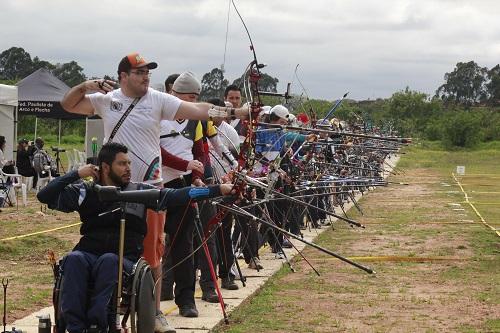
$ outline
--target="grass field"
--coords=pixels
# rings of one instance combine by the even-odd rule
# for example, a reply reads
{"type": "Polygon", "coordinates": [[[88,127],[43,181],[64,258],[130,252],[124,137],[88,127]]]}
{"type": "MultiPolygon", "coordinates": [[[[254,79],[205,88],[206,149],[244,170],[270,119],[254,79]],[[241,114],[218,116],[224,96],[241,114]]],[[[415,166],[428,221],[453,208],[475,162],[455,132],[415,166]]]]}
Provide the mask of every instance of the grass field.
{"type": "MultiPolygon", "coordinates": [[[[0,215],[0,264],[1,270],[0,277],[9,278],[8,295],[8,323],[22,317],[43,306],[51,305],[52,280],[53,281],[51,269],[47,257],[48,250],[52,250],[59,257],[71,250],[79,237],[78,226],[74,226],[56,231],[23,238],[5,241],[4,239],[15,236],[21,236],[36,232],[58,228],[77,223],[79,219],[77,214],[67,214],[45,209],[37,200],[34,193],[28,192],[28,207],[19,206],[10,208],[2,208],[3,212],[0,215]]],[[[81,151],[84,149],[83,138],[71,135],[63,138],[60,147],[68,150],[77,149],[81,151]]],[[[55,158],[51,146],[58,146],[57,134],[44,136],[45,144],[44,148],[55,158]]],[[[67,155],[63,152],[60,156],[64,170],[67,170],[67,155]]],[[[3,302],[0,306],[0,312],[3,312],[3,302]]],[[[24,137],[31,138],[32,135],[24,137]]]]}
{"type": "MultiPolygon", "coordinates": [[[[360,200],[365,216],[353,211],[348,214],[367,226],[365,230],[352,229],[341,223],[335,223],[335,230],[323,233],[318,240],[320,244],[346,256],[362,258],[355,259],[375,269],[378,274],[370,275],[310,249],[305,250],[305,254],[322,275],[318,278],[304,262],[296,259],[297,273],[290,273],[285,267],[254,296],[230,316],[231,325],[218,327],[216,332],[500,332],[500,238],[478,222],[478,218],[464,202],[464,197],[451,176],[457,165],[465,165],[466,173],[460,181],[483,217],[495,227],[499,228],[500,176],[500,147],[495,144],[472,151],[445,152],[432,144],[410,147],[397,168],[404,170],[404,175],[394,176],[389,180],[409,182],[408,186],[394,185],[369,193],[360,200]]],[[[47,250],[52,249],[59,256],[70,250],[79,237],[77,225],[45,234],[14,240],[0,241],[0,277],[11,278],[8,293],[8,323],[51,303],[52,280],[50,267],[46,259],[47,250]]],[[[79,221],[77,215],[44,210],[31,193],[29,207],[5,208],[0,215],[0,239],[69,225],[79,221]]]]}
{"type": "Polygon", "coordinates": [[[431,144],[409,147],[397,168],[404,170],[405,175],[393,176],[389,180],[409,182],[408,186],[393,185],[368,194],[360,202],[365,215],[352,211],[348,213],[368,227],[364,230],[356,230],[339,223],[335,224],[335,230],[329,230],[319,236],[318,243],[339,253],[353,257],[376,270],[376,275],[370,275],[310,249],[304,252],[322,275],[318,278],[303,261],[295,258],[297,273],[291,273],[285,268],[267,282],[256,295],[231,314],[229,326],[218,326],[217,332],[500,332],[500,239],[495,233],[478,222],[478,218],[464,201],[464,196],[451,176],[458,164],[466,167],[466,175],[458,178],[482,216],[496,228],[500,228],[500,150],[497,143],[477,150],[446,152],[431,144]]]}

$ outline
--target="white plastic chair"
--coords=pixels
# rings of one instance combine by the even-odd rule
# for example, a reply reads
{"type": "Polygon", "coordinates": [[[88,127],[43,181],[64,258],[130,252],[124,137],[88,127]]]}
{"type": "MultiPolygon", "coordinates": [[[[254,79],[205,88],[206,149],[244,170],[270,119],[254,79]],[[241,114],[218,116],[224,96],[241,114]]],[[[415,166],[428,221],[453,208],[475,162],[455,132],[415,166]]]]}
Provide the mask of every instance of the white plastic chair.
{"type": "Polygon", "coordinates": [[[82,167],[84,164],[81,159],[80,153],[77,149],[73,149],[74,158],[76,167],[77,170],[81,165],[82,167]]]}
{"type": "Polygon", "coordinates": [[[81,165],[86,165],[87,163],[87,157],[85,152],[78,151],[80,152],[78,152],[79,154],[81,163],[83,164],[81,165]]]}
{"type": "Polygon", "coordinates": [[[48,174],[48,176],[43,178],[41,176],[39,172],[36,186],[36,192],[37,192],[42,188],[48,184],[53,178],[51,174],[50,166],[46,165],[48,166],[45,166],[45,169],[48,174]]]}
{"type": "Polygon", "coordinates": [[[33,186],[33,176],[25,177],[27,176],[21,176],[21,182],[26,185],[27,191],[31,190],[33,186]]]}
{"type": "MultiPolygon", "coordinates": [[[[0,175],[5,183],[9,177],[12,183],[13,184],[11,184],[13,192],[9,192],[9,198],[13,205],[15,203],[17,208],[18,201],[17,203],[17,199],[18,191],[21,190],[22,198],[24,207],[25,206],[27,206],[27,186],[22,181],[22,176],[19,174],[8,174],[4,172],[0,168],[0,175]]],[[[17,173],[17,168],[16,171],[17,173]]]]}
{"type": "Polygon", "coordinates": [[[65,153],[67,158],[68,164],[67,168],[68,172],[72,171],[72,170],[76,169],[76,164],[74,159],[74,155],[68,150],[66,150],[65,153]]]}

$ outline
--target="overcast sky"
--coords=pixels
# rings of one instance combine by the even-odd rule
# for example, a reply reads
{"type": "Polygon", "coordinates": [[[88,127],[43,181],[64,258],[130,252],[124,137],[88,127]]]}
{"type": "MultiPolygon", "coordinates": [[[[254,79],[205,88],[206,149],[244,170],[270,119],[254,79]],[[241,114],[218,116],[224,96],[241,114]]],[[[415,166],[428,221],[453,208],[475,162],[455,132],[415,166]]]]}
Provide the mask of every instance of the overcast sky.
{"type": "MultiPolygon", "coordinates": [[[[490,68],[500,62],[500,1],[421,0],[417,1],[396,0],[392,1],[279,0],[235,0],[252,36],[259,61],[269,65],[264,71],[280,80],[279,89],[283,91],[286,83],[293,81],[292,92],[300,94],[301,89],[293,75],[296,65],[300,64],[298,71],[300,78],[311,97],[333,100],[349,91],[349,98],[362,99],[388,97],[394,92],[406,87],[431,94],[443,83],[443,74],[452,71],[457,62],[474,60],[480,65],[490,68]]],[[[223,63],[228,7],[228,0],[91,0],[79,1],[57,0],[2,0],[0,12],[0,51],[16,46],[24,48],[32,57],[36,56],[54,63],[75,60],[83,67],[87,76],[116,75],[117,64],[124,55],[138,50],[148,61],[156,61],[159,65],[152,76],[152,83],[162,83],[168,74],[190,70],[200,78],[205,73],[223,63]]],[[[243,26],[232,7],[229,17],[228,41],[225,65],[226,75],[231,81],[241,75],[252,57],[248,47],[249,43],[243,26]]]]}

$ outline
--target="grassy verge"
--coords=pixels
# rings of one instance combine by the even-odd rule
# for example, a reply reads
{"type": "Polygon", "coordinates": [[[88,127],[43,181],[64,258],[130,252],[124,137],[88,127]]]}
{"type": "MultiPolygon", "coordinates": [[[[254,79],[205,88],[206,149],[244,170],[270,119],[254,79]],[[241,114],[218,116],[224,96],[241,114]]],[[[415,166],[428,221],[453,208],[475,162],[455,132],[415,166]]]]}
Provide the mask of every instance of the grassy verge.
{"type": "MultiPolygon", "coordinates": [[[[73,226],[65,229],[19,239],[0,241],[0,265],[1,269],[0,278],[9,278],[9,284],[7,294],[7,306],[8,310],[7,321],[9,323],[45,306],[51,305],[51,298],[53,278],[47,255],[49,250],[53,250],[57,257],[61,257],[72,248],[79,237],[78,226],[73,226]]],[[[79,221],[78,216],[74,214],[67,214],[44,209],[36,200],[34,194],[30,192],[27,207],[19,206],[20,207],[2,208],[0,215],[0,239],[12,237],[62,227],[79,221]]],[[[3,301],[0,310],[3,314],[3,301]]]]}
{"type": "Polygon", "coordinates": [[[398,165],[405,170],[405,175],[395,177],[391,180],[410,182],[409,187],[394,186],[379,189],[365,196],[360,203],[366,215],[352,211],[348,213],[368,227],[364,230],[354,230],[342,224],[336,224],[335,231],[329,230],[319,236],[318,243],[345,255],[356,256],[400,256],[404,258],[427,258],[419,262],[380,260],[365,262],[377,271],[377,275],[368,275],[311,249],[306,249],[305,254],[320,272],[322,277],[315,276],[309,267],[296,258],[296,274],[283,269],[268,281],[259,292],[231,314],[229,326],[218,326],[214,332],[385,332],[389,331],[422,332],[500,332],[500,255],[500,242],[496,235],[479,223],[471,209],[463,203],[464,197],[450,176],[458,164],[466,166],[466,174],[461,180],[467,193],[477,193],[472,196],[483,216],[492,223],[497,223],[499,215],[498,206],[485,204],[489,202],[499,202],[500,194],[479,192],[500,192],[500,151],[496,145],[483,147],[479,150],[469,150],[446,152],[437,147],[427,144],[409,148],[398,165]]]}

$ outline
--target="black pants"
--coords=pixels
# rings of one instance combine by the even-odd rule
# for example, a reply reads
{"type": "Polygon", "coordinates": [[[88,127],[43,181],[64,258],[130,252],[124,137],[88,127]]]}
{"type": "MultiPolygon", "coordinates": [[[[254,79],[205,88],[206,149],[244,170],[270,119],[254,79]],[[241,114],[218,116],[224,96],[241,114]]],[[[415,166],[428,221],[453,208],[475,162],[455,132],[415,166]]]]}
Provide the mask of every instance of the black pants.
{"type": "Polygon", "coordinates": [[[233,266],[235,258],[232,246],[231,233],[232,226],[233,222],[233,218],[232,214],[227,214],[222,221],[222,226],[219,227],[216,232],[217,239],[218,259],[219,269],[218,274],[220,278],[234,278],[234,274],[231,273],[231,267],[233,266]]]}
{"type": "MultiPolygon", "coordinates": [[[[201,275],[199,282],[202,290],[206,290],[215,288],[210,271],[209,263],[204,250],[201,248],[195,253],[195,264],[198,269],[200,269],[201,275]]],[[[200,216],[202,227],[200,231],[203,238],[205,228],[209,221],[216,213],[215,208],[210,202],[206,201],[199,203],[200,216]]],[[[211,237],[207,236],[208,238],[206,243],[212,260],[212,264],[215,270],[217,263],[216,238],[214,234],[211,237]]],[[[198,248],[201,243],[197,232],[195,230],[194,247],[198,248]]]]}
{"type": "MultiPolygon", "coordinates": [[[[283,227],[284,221],[284,213],[286,206],[284,205],[284,201],[277,201],[273,202],[267,202],[267,209],[269,213],[270,222],[281,228],[283,227]]],[[[269,243],[274,253],[281,251],[281,246],[283,242],[283,234],[280,232],[274,230],[273,228],[263,225],[261,228],[261,232],[265,240],[269,243]]],[[[268,220],[268,217],[264,217],[264,219],[268,220]]]]}
{"type": "MultiPolygon", "coordinates": [[[[307,207],[308,213],[309,211],[309,216],[311,220],[312,226],[315,227],[319,225],[320,215],[318,210],[312,207],[307,207]]],[[[307,201],[315,207],[319,207],[319,204],[318,197],[313,197],[307,201]]],[[[308,194],[314,194],[317,192],[310,191],[305,192],[308,194]]]]}
{"type": "MultiPolygon", "coordinates": [[[[163,277],[162,288],[172,288],[171,281],[175,281],[175,304],[180,305],[195,304],[194,296],[195,288],[195,277],[194,260],[192,255],[193,249],[194,213],[194,209],[191,204],[187,204],[176,209],[171,209],[167,212],[167,216],[165,226],[165,231],[168,235],[170,243],[170,249],[166,249],[163,260],[166,271],[175,265],[176,267],[163,277]],[[173,273],[173,279],[168,275],[173,273]],[[176,265],[183,260],[183,262],[177,266],[176,265]],[[167,256],[171,257],[170,261],[167,256]]],[[[180,188],[185,187],[183,180],[174,180],[166,184],[165,187],[172,188],[180,188]]],[[[190,183],[190,179],[186,179],[186,183],[190,183]]]]}
{"type": "Polygon", "coordinates": [[[288,216],[286,219],[288,220],[287,229],[290,232],[296,235],[300,235],[300,225],[302,224],[302,220],[303,216],[302,213],[304,210],[302,205],[293,205],[290,209],[288,213],[287,211],[288,216]]]}
{"type": "MultiPolygon", "coordinates": [[[[319,196],[317,197],[316,206],[319,208],[324,210],[325,208],[325,197],[323,196],[319,196]]],[[[318,216],[320,220],[324,220],[327,218],[326,213],[322,211],[318,211],[318,216]]],[[[319,190],[318,193],[319,194],[321,193],[322,195],[325,191],[323,190],[319,190]]]]}
{"type": "Polygon", "coordinates": [[[259,246],[259,233],[256,222],[247,217],[235,216],[235,230],[238,225],[241,230],[241,237],[239,245],[242,249],[245,261],[248,265],[253,257],[259,258],[258,252],[259,246]]]}
{"type": "Polygon", "coordinates": [[[27,168],[25,169],[20,169],[18,170],[19,174],[25,177],[33,177],[32,186],[33,189],[36,189],[36,184],[38,179],[38,175],[33,168],[27,168]]]}

